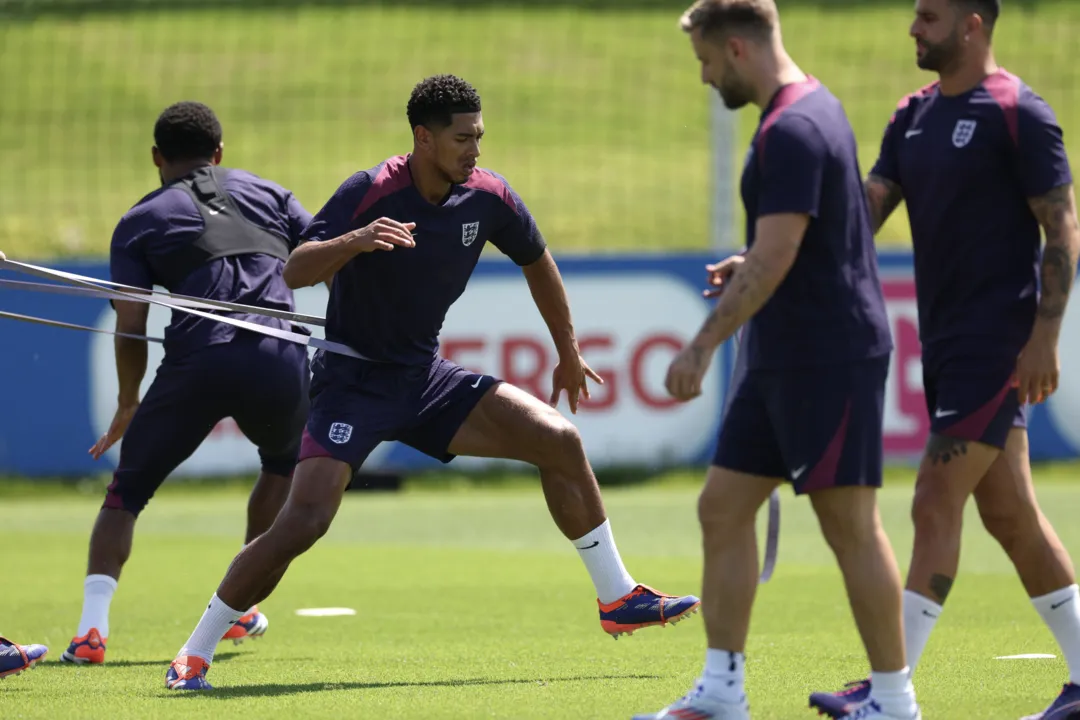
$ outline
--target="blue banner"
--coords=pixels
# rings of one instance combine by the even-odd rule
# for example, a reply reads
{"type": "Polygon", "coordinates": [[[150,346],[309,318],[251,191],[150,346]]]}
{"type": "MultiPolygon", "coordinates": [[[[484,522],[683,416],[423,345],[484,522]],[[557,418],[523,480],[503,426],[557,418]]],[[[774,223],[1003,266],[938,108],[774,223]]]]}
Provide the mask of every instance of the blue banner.
{"type": "MultiPolygon", "coordinates": [[[[663,390],[664,373],[675,351],[693,336],[712,305],[700,296],[705,277],[704,265],[716,257],[698,254],[673,256],[617,256],[563,257],[558,260],[570,295],[579,342],[588,361],[607,381],[573,417],[595,467],[641,467],[702,466],[711,458],[734,353],[732,342],[723,347],[706,379],[703,396],[688,404],[672,403],[663,390]]],[[[117,389],[111,336],[0,319],[0,375],[5,381],[0,427],[0,473],[30,476],[111,473],[118,456],[118,447],[97,462],[86,453],[111,421],[117,389]]],[[[474,371],[501,377],[546,400],[555,361],[554,348],[518,268],[494,252],[480,262],[468,289],[448,315],[442,335],[442,354],[474,371]]],[[[922,393],[911,255],[906,253],[883,253],[879,262],[897,351],[893,354],[886,400],[884,449],[891,462],[906,462],[918,457],[930,425],[922,393]]],[[[1062,387],[1048,403],[1031,410],[1030,442],[1033,459],[1076,458],[1080,447],[1080,392],[1069,381],[1080,374],[1080,334],[1069,314],[1061,339],[1062,387]]],[[[112,330],[114,316],[108,301],[0,288],[0,310],[112,330]]],[[[257,452],[229,419],[224,421],[175,475],[215,475],[258,471],[257,452]]],[[[369,459],[366,469],[407,471],[439,469],[446,466],[397,443],[385,443],[369,459]]],[[[314,315],[325,315],[326,290],[321,286],[296,292],[298,311],[314,315]]],[[[107,280],[107,264],[97,261],[65,263],[52,268],[107,280]]],[[[148,333],[160,337],[169,321],[169,311],[152,305],[148,333]]],[[[162,356],[160,346],[152,344],[144,393],[162,356]]],[[[455,470],[489,467],[493,461],[460,458],[453,463],[455,470]]],[[[4,278],[34,280],[27,276],[3,272],[4,278]]],[[[559,409],[569,416],[564,400],[559,409]]]]}

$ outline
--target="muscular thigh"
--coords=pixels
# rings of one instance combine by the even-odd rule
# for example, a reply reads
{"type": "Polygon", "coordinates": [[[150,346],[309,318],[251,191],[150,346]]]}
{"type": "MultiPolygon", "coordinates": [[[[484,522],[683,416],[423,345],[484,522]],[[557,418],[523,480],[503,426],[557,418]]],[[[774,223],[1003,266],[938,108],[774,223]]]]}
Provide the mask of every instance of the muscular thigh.
{"type": "Polygon", "coordinates": [[[1037,502],[1031,474],[1026,430],[1015,428],[1009,434],[1004,451],[998,455],[974,492],[980,512],[984,517],[1003,520],[1034,512],[1037,502]]]}
{"type": "Polygon", "coordinates": [[[499,383],[488,389],[460,426],[449,444],[449,451],[452,455],[519,460],[536,464],[544,452],[543,442],[553,428],[565,427],[569,431],[573,427],[557,410],[521,389],[507,383],[499,383]]]}

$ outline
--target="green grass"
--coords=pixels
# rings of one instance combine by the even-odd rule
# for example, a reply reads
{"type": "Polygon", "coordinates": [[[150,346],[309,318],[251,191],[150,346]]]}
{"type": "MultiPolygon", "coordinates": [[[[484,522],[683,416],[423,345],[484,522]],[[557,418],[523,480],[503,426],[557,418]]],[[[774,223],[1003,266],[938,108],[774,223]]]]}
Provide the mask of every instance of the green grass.
{"type": "MultiPolygon", "coordinates": [[[[10,588],[1,621],[4,634],[24,642],[46,642],[51,658],[34,672],[6,681],[0,688],[0,714],[9,717],[212,717],[575,718],[618,719],[659,707],[685,691],[700,669],[705,639],[700,616],[671,629],[646,631],[614,644],[598,628],[592,589],[573,551],[552,525],[536,486],[518,477],[488,490],[453,482],[434,488],[425,480],[393,495],[349,494],[328,536],[295,563],[277,591],[262,607],[272,622],[266,638],[238,647],[223,644],[209,677],[219,688],[207,696],[172,695],[163,689],[164,671],[194,625],[240,541],[246,486],[234,482],[222,489],[179,483],[164,488],[139,521],[134,552],[113,603],[108,664],[74,669],[55,662],[78,624],[86,541],[101,496],[82,496],[55,486],[36,493],[10,493],[4,498],[5,530],[19,545],[0,564],[10,588]],[[355,617],[309,618],[294,615],[299,607],[355,607],[355,617]]],[[[1030,652],[1058,653],[998,547],[985,535],[973,513],[966,528],[962,573],[917,675],[918,688],[927,720],[1014,718],[1045,706],[1066,674],[1062,660],[1001,662],[994,656],[1030,652]]],[[[780,562],[775,578],[758,592],[748,651],[748,687],[757,720],[807,717],[806,693],[863,676],[865,665],[838,574],[808,506],[785,493],[780,562]]],[[[696,592],[700,586],[700,541],[694,510],[700,474],[672,474],[651,485],[606,490],[608,511],[627,565],[639,580],[675,592],[696,592]]],[[[1080,494],[1073,467],[1037,468],[1040,501],[1068,547],[1080,548],[1080,494]]],[[[894,470],[881,496],[882,514],[902,566],[910,553],[910,470],[894,470]]]]}
{"type": "MultiPolygon", "coordinates": [[[[105,254],[116,219],[157,183],[149,157],[153,121],[164,105],[181,98],[199,98],[216,108],[225,126],[226,162],[279,180],[315,212],[345,176],[411,147],[403,106],[413,84],[428,73],[462,73],[482,90],[488,131],[482,163],[503,173],[522,192],[556,251],[683,250],[706,247],[710,201],[707,98],[686,38],[676,27],[677,12],[492,9],[313,7],[120,13],[71,18],[54,16],[0,22],[0,247],[17,259],[105,254]]],[[[932,79],[914,67],[912,43],[906,36],[911,3],[887,7],[825,9],[799,4],[783,9],[785,41],[803,68],[822,78],[846,104],[860,143],[864,172],[873,161],[882,130],[899,97],[932,79]]],[[[1050,1],[1025,11],[1010,6],[997,32],[998,56],[1007,67],[1023,76],[1056,107],[1070,142],[1080,127],[1080,71],[1067,50],[1080,34],[1080,4],[1050,1]]],[[[906,244],[909,232],[902,212],[883,229],[883,244],[906,244]]],[[[752,108],[741,115],[740,158],[757,118],[752,108]]]]}

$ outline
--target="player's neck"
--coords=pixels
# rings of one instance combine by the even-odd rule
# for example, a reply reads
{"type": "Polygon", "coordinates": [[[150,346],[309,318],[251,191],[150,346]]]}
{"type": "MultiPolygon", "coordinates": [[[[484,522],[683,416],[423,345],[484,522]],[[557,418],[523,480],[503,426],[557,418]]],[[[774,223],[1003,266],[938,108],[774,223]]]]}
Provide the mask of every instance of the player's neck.
{"type": "Polygon", "coordinates": [[[757,84],[757,90],[754,104],[764,111],[780,89],[786,85],[807,81],[807,76],[781,48],[763,70],[761,78],[757,84]]]}
{"type": "Polygon", "coordinates": [[[961,65],[951,72],[941,74],[939,89],[941,94],[945,96],[957,96],[969,92],[980,84],[989,76],[997,72],[999,68],[991,51],[982,56],[961,65]]]}
{"type": "Polygon", "coordinates": [[[195,170],[213,164],[207,160],[194,160],[165,165],[161,169],[161,177],[164,184],[168,184],[191,173],[195,170]]]}
{"type": "Polygon", "coordinates": [[[408,162],[409,171],[414,185],[421,197],[433,205],[440,205],[444,200],[450,191],[452,185],[432,167],[419,160],[414,154],[409,157],[408,162]]]}

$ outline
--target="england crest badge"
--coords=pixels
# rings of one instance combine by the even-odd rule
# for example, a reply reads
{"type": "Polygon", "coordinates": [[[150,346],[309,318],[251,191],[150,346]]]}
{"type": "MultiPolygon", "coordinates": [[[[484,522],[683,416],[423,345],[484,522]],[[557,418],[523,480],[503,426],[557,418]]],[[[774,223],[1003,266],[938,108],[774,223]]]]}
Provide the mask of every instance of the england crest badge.
{"type": "Polygon", "coordinates": [[[462,226],[462,242],[464,246],[468,247],[476,240],[479,230],[479,222],[473,222],[471,223],[464,223],[462,226]]]}
{"type": "Polygon", "coordinates": [[[974,120],[959,120],[956,125],[952,137],[952,142],[956,148],[962,148],[968,145],[972,139],[978,123],[974,120]]]}

